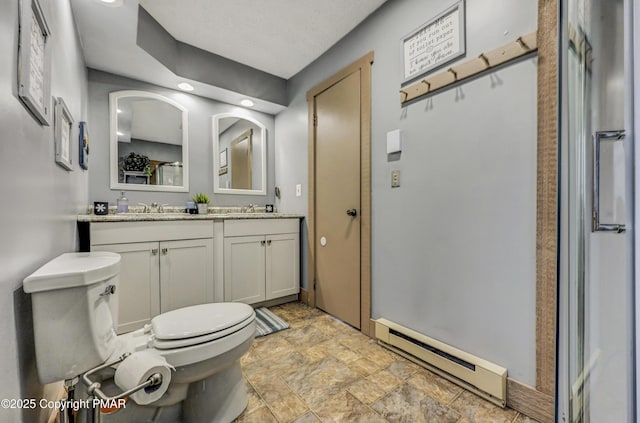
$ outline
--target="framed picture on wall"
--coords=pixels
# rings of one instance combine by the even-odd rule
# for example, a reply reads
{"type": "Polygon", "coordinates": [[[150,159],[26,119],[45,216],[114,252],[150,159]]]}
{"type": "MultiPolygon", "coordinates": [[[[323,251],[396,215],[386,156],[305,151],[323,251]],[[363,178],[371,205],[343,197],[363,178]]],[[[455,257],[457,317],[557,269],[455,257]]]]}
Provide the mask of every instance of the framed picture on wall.
{"type": "Polygon", "coordinates": [[[403,73],[402,78],[403,84],[411,81],[428,72],[446,64],[465,54],[466,49],[465,26],[465,5],[464,0],[458,0],[455,4],[428,21],[402,38],[403,73]]]}
{"type": "Polygon", "coordinates": [[[71,135],[74,121],[63,99],[59,97],[60,98],[55,99],[54,119],[55,163],[68,170],[72,170],[71,151],[71,135]]]}
{"type": "Polygon", "coordinates": [[[88,169],[89,153],[89,137],[87,127],[87,123],[83,121],[79,123],[79,164],[81,168],[86,170],[88,169]]]}
{"type": "Polygon", "coordinates": [[[51,76],[51,33],[44,14],[38,0],[20,0],[20,33],[18,49],[18,95],[24,104],[42,125],[49,126],[51,113],[51,98],[50,94],[51,76]]]}

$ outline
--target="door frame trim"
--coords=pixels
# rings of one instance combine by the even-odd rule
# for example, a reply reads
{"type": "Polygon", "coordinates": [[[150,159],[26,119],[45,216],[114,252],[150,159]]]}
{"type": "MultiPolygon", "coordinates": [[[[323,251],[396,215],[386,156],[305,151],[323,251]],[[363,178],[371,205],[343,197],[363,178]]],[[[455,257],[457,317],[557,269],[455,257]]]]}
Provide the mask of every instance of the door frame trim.
{"type": "Polygon", "coordinates": [[[309,178],[308,195],[309,199],[308,210],[308,226],[309,230],[308,245],[308,302],[311,307],[316,307],[315,288],[316,273],[315,236],[315,146],[316,142],[315,119],[315,97],[348,76],[357,71],[361,71],[360,86],[360,102],[361,106],[360,119],[361,176],[360,197],[360,222],[361,228],[360,259],[361,265],[360,280],[361,332],[368,336],[373,333],[369,324],[371,316],[371,66],[374,60],[374,53],[371,51],[322,82],[314,86],[307,92],[308,112],[308,142],[309,178]]]}
{"type": "Polygon", "coordinates": [[[540,1],[538,7],[538,60],[537,83],[537,134],[536,245],[536,380],[535,387],[537,391],[555,397],[556,393],[556,345],[557,339],[558,259],[559,211],[558,207],[559,161],[559,116],[558,112],[560,79],[559,70],[559,5],[558,0],[540,1]]]}

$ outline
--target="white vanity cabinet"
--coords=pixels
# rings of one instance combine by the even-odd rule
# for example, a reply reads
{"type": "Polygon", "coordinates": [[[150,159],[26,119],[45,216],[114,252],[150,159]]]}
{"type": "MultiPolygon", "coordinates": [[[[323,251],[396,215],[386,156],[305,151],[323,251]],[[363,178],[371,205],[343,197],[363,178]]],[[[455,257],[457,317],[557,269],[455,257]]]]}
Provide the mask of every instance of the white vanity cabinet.
{"type": "Polygon", "coordinates": [[[271,300],[299,293],[299,219],[241,219],[224,221],[224,300],[242,302],[250,304],[271,300]]]}
{"type": "Polygon", "coordinates": [[[121,256],[121,265],[119,286],[118,333],[124,333],[140,328],[158,314],[182,307],[214,301],[213,230],[213,221],[159,221],[157,222],[99,222],[91,224],[90,234],[91,250],[118,252],[121,256]]]}
{"type": "Polygon", "coordinates": [[[117,330],[119,334],[135,330],[144,326],[151,318],[160,313],[159,259],[157,242],[149,243],[135,243],[96,245],[91,247],[92,251],[107,251],[119,253],[121,257],[121,263],[118,290],[118,303],[117,330]]]}

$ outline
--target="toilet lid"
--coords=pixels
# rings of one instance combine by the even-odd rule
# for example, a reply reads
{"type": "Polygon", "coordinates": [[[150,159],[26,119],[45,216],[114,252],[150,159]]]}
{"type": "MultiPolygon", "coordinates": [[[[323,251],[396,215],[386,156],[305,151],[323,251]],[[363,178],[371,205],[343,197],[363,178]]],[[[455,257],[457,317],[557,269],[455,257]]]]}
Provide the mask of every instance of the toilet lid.
{"type": "Polygon", "coordinates": [[[151,322],[154,337],[158,340],[180,340],[197,337],[218,332],[224,331],[245,321],[253,316],[254,312],[251,306],[241,303],[209,303],[181,308],[164,313],[153,318],[151,322]]]}

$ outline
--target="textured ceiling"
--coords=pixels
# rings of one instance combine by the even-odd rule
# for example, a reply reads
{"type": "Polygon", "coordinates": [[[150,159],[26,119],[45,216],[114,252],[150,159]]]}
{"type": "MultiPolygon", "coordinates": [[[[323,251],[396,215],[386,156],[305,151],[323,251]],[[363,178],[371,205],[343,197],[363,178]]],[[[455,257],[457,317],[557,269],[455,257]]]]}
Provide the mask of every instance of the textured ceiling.
{"type": "MultiPolygon", "coordinates": [[[[174,73],[137,44],[138,8],[141,4],[175,39],[257,69],[287,79],[311,63],[356,26],[386,0],[123,0],[118,7],[110,7],[98,0],[70,0],[87,67],[174,89],[181,82],[187,81],[196,88],[194,94],[237,105],[248,95],[198,80],[186,78],[174,73]]],[[[252,96],[255,104],[253,109],[275,115],[285,109],[283,105],[252,96]]]]}
{"type": "Polygon", "coordinates": [[[140,0],[140,4],[176,39],[183,42],[286,79],[294,75],[318,57],[350,31],[386,0],[188,0],[140,0]]]}

